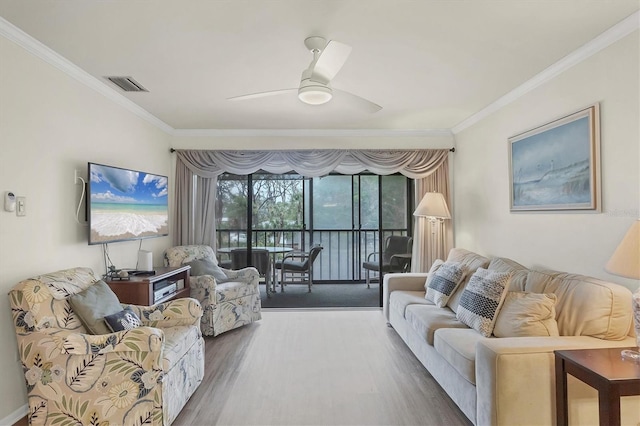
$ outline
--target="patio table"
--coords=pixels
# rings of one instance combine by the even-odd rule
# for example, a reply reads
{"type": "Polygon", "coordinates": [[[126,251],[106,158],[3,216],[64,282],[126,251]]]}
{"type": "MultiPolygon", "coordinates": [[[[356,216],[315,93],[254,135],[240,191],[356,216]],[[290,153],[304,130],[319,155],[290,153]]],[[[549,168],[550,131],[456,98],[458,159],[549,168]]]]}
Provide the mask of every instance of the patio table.
{"type": "MultiPolygon", "coordinates": [[[[265,250],[269,252],[271,263],[272,278],[271,283],[271,289],[267,287],[266,292],[269,296],[269,292],[276,293],[276,281],[275,258],[277,254],[281,254],[290,252],[295,250],[293,247],[281,246],[252,246],[252,250],[265,250]]],[[[225,247],[216,249],[219,253],[223,253],[230,254],[232,250],[241,249],[249,249],[246,247],[225,247]]]]}

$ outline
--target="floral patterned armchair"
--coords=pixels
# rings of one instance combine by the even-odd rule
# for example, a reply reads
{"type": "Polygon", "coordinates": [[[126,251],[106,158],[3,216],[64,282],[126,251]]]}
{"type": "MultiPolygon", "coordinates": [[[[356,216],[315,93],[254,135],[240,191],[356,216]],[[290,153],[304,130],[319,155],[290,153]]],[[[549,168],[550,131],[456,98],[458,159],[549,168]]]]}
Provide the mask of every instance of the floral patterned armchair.
{"type": "Polygon", "coordinates": [[[107,425],[124,425],[141,424],[170,425],[204,378],[204,343],[199,327],[202,308],[196,300],[189,298],[179,299],[149,307],[127,305],[141,318],[142,326],[133,329],[98,335],[89,334],[67,299],[98,282],[90,268],[73,268],[25,280],[16,285],[9,293],[11,308],[22,366],[24,371],[28,396],[28,420],[31,425],[60,424],[107,425]]]}
{"type": "Polygon", "coordinates": [[[261,302],[259,288],[259,273],[256,268],[250,267],[234,270],[220,268],[212,248],[205,245],[185,245],[170,248],[165,251],[165,266],[175,267],[201,260],[206,260],[215,267],[219,275],[218,279],[209,274],[201,275],[194,274],[193,266],[190,280],[191,296],[200,301],[204,312],[201,321],[201,329],[204,336],[216,336],[222,333],[261,319],[261,302]]]}

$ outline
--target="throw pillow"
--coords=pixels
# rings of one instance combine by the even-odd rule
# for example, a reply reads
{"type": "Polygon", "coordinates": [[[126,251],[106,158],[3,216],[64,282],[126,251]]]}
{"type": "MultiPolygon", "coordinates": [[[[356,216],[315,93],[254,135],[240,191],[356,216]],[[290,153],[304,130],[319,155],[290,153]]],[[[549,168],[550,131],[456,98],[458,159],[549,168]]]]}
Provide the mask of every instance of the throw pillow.
{"type": "Polygon", "coordinates": [[[127,307],[121,311],[114,314],[105,316],[104,319],[107,325],[112,332],[122,331],[123,330],[130,330],[141,326],[142,324],[140,318],[136,314],[130,307],[127,307]]]}
{"type": "Polygon", "coordinates": [[[74,311],[90,334],[107,334],[111,333],[104,320],[105,316],[117,313],[123,309],[117,297],[110,288],[104,281],[100,280],[81,292],[69,297],[68,301],[74,311]]]}
{"type": "Polygon", "coordinates": [[[507,292],[503,305],[497,317],[493,333],[497,337],[519,337],[542,336],[559,336],[558,326],[555,317],[555,306],[557,299],[556,294],[545,294],[518,292],[507,292]]]}
{"type": "MultiPolygon", "coordinates": [[[[436,259],[433,263],[428,273],[427,278],[424,285],[426,293],[429,285],[435,276],[435,271],[437,271],[443,263],[445,262],[440,259],[436,259]]],[[[425,298],[427,298],[427,294],[425,293],[425,298]]]]}
{"type": "Polygon", "coordinates": [[[486,337],[490,337],[493,331],[496,318],[504,299],[510,280],[511,272],[500,272],[492,271],[482,268],[478,268],[469,281],[461,297],[456,315],[458,320],[479,332],[486,337]]]}
{"type": "Polygon", "coordinates": [[[437,306],[441,308],[445,307],[449,299],[464,278],[464,271],[462,265],[457,262],[444,262],[433,274],[433,278],[429,282],[427,290],[426,298],[431,301],[437,306]]]}
{"type": "Polygon", "coordinates": [[[186,264],[191,266],[190,275],[193,276],[210,275],[214,277],[216,281],[220,283],[228,280],[228,278],[219,266],[212,260],[203,258],[195,260],[186,264]]]}

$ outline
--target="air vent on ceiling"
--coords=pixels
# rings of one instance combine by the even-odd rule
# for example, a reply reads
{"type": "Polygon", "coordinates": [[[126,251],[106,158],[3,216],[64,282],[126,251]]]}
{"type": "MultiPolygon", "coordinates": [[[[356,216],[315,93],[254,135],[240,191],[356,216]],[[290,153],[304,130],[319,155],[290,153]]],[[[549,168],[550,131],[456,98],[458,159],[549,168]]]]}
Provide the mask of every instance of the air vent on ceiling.
{"type": "Polygon", "coordinates": [[[144,88],[141,84],[136,81],[131,77],[108,76],[106,78],[126,92],[148,92],[148,90],[144,88]]]}

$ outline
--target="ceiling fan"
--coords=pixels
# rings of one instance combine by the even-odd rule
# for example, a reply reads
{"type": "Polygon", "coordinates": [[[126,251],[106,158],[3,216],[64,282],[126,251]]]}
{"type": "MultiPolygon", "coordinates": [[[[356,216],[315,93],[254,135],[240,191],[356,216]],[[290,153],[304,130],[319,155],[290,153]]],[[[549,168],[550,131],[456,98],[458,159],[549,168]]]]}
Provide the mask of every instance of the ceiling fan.
{"type": "Polygon", "coordinates": [[[340,70],[346,61],[351,51],[351,46],[332,40],[327,43],[323,37],[314,36],[306,38],[304,42],[313,55],[313,59],[308,68],[302,72],[300,87],[255,93],[228,98],[228,100],[239,101],[271,96],[286,94],[297,92],[299,100],[310,105],[319,105],[329,102],[335,94],[346,99],[352,104],[362,109],[373,113],[379,111],[382,107],[364,98],[343,90],[332,88],[331,81],[340,70]]]}

